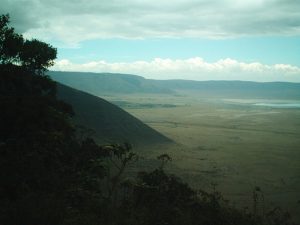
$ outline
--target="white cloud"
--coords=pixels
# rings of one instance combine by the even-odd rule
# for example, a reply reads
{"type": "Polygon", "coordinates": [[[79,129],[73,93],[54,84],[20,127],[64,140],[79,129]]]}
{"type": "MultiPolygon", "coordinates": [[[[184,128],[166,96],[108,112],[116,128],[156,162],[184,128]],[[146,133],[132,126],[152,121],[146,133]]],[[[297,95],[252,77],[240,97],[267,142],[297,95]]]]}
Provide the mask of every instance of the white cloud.
{"type": "Polygon", "coordinates": [[[268,81],[300,82],[300,68],[292,65],[284,64],[266,65],[258,62],[248,63],[240,62],[230,58],[224,59],[211,63],[207,62],[198,56],[194,58],[172,60],[174,59],[168,59],[156,58],[151,61],[118,62],[112,63],[104,61],[94,61],[82,64],[75,64],[66,59],[57,61],[52,70],[67,71],[101,72],[122,73],[141,75],[147,78],[154,79],[177,79],[200,80],[236,80],[259,81],[263,82],[268,81]]]}
{"type": "Polygon", "coordinates": [[[107,1],[89,0],[0,0],[1,6],[0,13],[11,13],[13,25],[20,31],[25,33],[26,37],[35,37],[46,41],[57,40],[73,45],[84,40],[100,38],[136,38],[159,37],[191,37],[214,38],[225,38],[245,36],[294,35],[300,35],[300,0],[221,0],[216,1],[208,0],[153,0],[149,1],[143,0],[111,0],[107,1]]]}

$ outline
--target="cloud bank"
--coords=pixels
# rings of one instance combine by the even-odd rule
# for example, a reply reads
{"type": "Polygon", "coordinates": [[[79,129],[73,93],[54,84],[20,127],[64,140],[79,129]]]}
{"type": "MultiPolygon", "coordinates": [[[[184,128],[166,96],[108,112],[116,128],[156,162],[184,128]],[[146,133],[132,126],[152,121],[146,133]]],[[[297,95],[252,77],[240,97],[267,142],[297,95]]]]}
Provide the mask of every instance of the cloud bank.
{"type": "Polygon", "coordinates": [[[134,74],[143,76],[150,79],[176,79],[199,80],[233,80],[256,81],[262,82],[275,81],[296,82],[300,82],[300,68],[292,65],[284,64],[266,65],[258,62],[248,63],[241,62],[229,58],[210,63],[198,57],[193,58],[176,60],[157,58],[150,61],[120,62],[111,63],[104,61],[94,61],[82,64],[75,64],[66,59],[58,61],[56,63],[52,70],[67,71],[101,72],[121,73],[134,74]]]}
{"type": "Polygon", "coordinates": [[[246,36],[268,36],[272,35],[285,36],[294,36],[300,35],[300,1],[296,0],[220,0],[216,1],[206,0],[153,0],[149,1],[141,0],[112,0],[106,1],[90,0],[0,0],[1,5],[0,13],[10,13],[12,18],[12,24],[19,32],[23,32],[26,37],[35,37],[46,41],[57,40],[67,43],[78,43],[84,40],[103,38],[130,38],[167,37],[180,38],[184,37],[219,38],[226,38],[246,36]]]}

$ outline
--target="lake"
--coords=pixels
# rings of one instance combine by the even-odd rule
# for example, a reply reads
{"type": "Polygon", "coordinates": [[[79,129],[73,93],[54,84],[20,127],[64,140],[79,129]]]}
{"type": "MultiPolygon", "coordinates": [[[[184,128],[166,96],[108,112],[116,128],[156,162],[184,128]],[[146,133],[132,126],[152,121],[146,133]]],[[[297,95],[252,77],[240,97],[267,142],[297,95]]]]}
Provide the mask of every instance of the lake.
{"type": "Polygon", "coordinates": [[[300,103],[256,103],[252,105],[259,106],[269,107],[276,108],[300,108],[300,103]]]}

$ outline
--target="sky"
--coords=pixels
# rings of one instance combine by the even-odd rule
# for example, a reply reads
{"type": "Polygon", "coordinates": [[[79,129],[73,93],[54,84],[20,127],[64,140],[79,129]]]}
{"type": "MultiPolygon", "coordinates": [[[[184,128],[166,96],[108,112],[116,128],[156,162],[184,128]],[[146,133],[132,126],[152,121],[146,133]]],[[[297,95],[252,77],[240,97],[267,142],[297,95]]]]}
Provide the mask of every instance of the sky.
{"type": "Polygon", "coordinates": [[[46,42],[57,48],[58,56],[55,64],[50,70],[126,73],[139,75],[153,79],[225,80],[275,81],[300,82],[300,0],[150,0],[22,0],[0,0],[0,14],[10,13],[11,25],[27,39],[36,38],[46,42]]]}

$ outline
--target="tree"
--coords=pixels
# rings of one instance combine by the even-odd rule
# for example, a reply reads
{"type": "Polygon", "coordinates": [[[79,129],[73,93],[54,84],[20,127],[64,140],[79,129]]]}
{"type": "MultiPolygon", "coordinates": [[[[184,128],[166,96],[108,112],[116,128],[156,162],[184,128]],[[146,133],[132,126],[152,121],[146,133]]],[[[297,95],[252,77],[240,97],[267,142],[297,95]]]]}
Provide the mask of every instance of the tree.
{"type": "Polygon", "coordinates": [[[40,41],[36,39],[28,40],[24,40],[23,36],[19,34],[15,33],[14,28],[9,27],[9,15],[2,15],[0,18],[0,64],[10,64],[21,65],[27,70],[32,73],[40,75],[44,74],[48,67],[53,66],[56,58],[57,53],[57,49],[46,43],[40,41]]]}
{"type": "Polygon", "coordinates": [[[41,75],[45,72],[47,68],[54,65],[54,58],[55,60],[57,54],[57,50],[50,45],[48,44],[35,39],[31,40],[26,40],[20,53],[20,59],[23,66],[24,66],[30,71],[36,74],[41,75]]]}
{"type": "Polygon", "coordinates": [[[0,18],[0,63],[18,63],[19,59],[19,55],[21,51],[23,44],[24,40],[22,36],[16,33],[15,34],[14,28],[12,28],[8,26],[9,20],[9,16],[8,14],[6,15],[1,15],[0,18]]]}
{"type": "Polygon", "coordinates": [[[164,169],[165,165],[169,162],[173,160],[172,159],[168,154],[162,154],[158,156],[157,159],[161,161],[161,164],[159,168],[162,169],[164,169]]]}
{"type": "Polygon", "coordinates": [[[21,224],[60,224],[65,218],[70,204],[66,198],[71,185],[79,183],[74,178],[81,168],[73,167],[80,162],[80,150],[83,146],[75,138],[74,129],[69,118],[73,115],[72,107],[56,98],[56,83],[46,76],[35,76],[41,74],[51,65],[56,56],[56,49],[45,43],[36,40],[24,42],[22,35],[17,34],[9,25],[9,15],[2,15],[0,21],[0,152],[0,224],[16,225],[21,224]]]}

